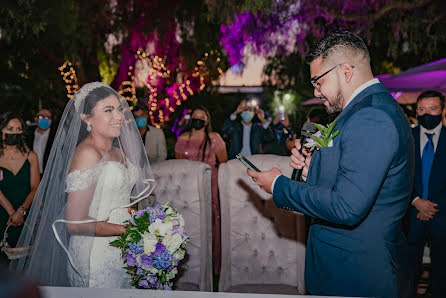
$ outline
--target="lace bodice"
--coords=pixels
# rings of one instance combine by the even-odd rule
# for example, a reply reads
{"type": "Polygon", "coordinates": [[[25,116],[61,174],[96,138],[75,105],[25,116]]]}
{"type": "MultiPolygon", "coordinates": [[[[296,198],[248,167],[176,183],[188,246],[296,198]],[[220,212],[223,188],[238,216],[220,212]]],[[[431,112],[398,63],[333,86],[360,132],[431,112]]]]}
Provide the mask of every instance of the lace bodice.
{"type": "MultiPolygon", "coordinates": [[[[95,167],[89,169],[72,171],[67,177],[66,181],[67,185],[66,190],[68,192],[90,190],[94,193],[89,210],[89,216],[98,220],[117,224],[121,224],[130,217],[127,208],[116,208],[130,203],[130,197],[132,189],[138,177],[138,169],[133,165],[129,164],[128,167],[119,162],[111,161],[99,162],[95,167]]],[[[69,247],[69,252],[75,260],[75,263],[89,287],[99,287],[122,288],[129,287],[128,282],[120,255],[120,250],[108,244],[117,237],[96,237],[75,235],[71,237],[69,247]]],[[[68,272],[71,284],[74,286],[83,286],[78,274],[69,266],[68,272]]]]}

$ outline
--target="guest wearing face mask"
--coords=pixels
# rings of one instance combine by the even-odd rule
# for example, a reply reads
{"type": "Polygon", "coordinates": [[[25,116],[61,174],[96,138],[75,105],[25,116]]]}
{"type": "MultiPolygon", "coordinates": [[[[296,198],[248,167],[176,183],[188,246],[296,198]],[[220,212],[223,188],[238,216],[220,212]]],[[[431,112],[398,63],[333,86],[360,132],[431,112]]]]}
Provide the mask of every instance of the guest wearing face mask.
{"type": "MultiPolygon", "coordinates": [[[[424,247],[427,241],[430,247],[431,269],[431,290],[433,297],[446,297],[446,210],[446,181],[444,173],[446,166],[446,127],[441,123],[445,112],[445,98],[440,92],[428,90],[420,94],[417,100],[417,106],[418,126],[413,129],[416,156],[415,163],[415,172],[412,203],[409,209],[408,238],[411,253],[413,286],[412,294],[415,298],[417,291],[416,286],[420,274],[424,247]]],[[[421,295],[423,290],[419,289],[421,295]]]]}
{"type": "Polygon", "coordinates": [[[143,106],[136,106],[132,112],[135,119],[136,124],[138,128],[144,144],[148,158],[151,164],[165,160],[167,156],[166,143],[165,136],[163,130],[154,126],[148,125],[148,118],[149,114],[147,108],[143,106]]]}
{"type": "Polygon", "coordinates": [[[27,144],[29,148],[33,150],[37,155],[39,163],[40,174],[41,178],[44,172],[55,136],[57,129],[57,125],[53,125],[53,120],[51,110],[44,108],[39,111],[34,119],[36,125],[30,127],[26,133],[27,144]]]}
{"type": "Polygon", "coordinates": [[[245,157],[256,154],[264,153],[263,148],[264,143],[272,141],[274,138],[273,132],[269,127],[269,122],[266,121],[264,111],[259,107],[255,101],[248,101],[242,100],[233,114],[232,112],[229,119],[226,119],[223,125],[222,132],[224,139],[230,142],[228,157],[230,159],[234,159],[238,153],[242,153],[245,157]],[[260,123],[254,123],[253,120],[256,115],[260,123]],[[236,120],[240,114],[241,120],[236,120]]]}
{"type": "Polygon", "coordinates": [[[207,109],[203,107],[199,107],[192,111],[189,126],[184,133],[180,135],[175,146],[175,157],[178,159],[185,159],[204,162],[211,166],[212,203],[212,217],[213,239],[213,257],[214,273],[219,275],[221,262],[220,225],[220,206],[218,194],[218,166],[228,160],[224,141],[218,133],[212,131],[210,114],[207,109]]]}
{"type": "MultiPolygon", "coordinates": [[[[25,125],[22,119],[10,112],[0,115],[0,129],[1,133],[0,146],[0,236],[2,239],[6,228],[9,224],[7,241],[10,247],[14,247],[20,235],[26,215],[31,205],[38,186],[40,182],[39,163],[36,153],[30,151],[25,142],[23,131],[25,125]]],[[[1,261],[7,262],[7,256],[1,251],[0,256],[1,261]]]]}

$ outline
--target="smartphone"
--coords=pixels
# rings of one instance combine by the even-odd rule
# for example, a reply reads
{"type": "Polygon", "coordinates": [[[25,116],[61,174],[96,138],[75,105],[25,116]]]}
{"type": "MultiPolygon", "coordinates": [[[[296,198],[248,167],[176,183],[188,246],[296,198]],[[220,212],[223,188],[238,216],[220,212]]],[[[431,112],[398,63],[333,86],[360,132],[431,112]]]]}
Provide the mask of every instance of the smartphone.
{"type": "Polygon", "coordinates": [[[253,165],[249,160],[240,153],[236,155],[236,158],[240,161],[248,168],[255,171],[260,172],[261,172],[258,168],[253,165]]]}

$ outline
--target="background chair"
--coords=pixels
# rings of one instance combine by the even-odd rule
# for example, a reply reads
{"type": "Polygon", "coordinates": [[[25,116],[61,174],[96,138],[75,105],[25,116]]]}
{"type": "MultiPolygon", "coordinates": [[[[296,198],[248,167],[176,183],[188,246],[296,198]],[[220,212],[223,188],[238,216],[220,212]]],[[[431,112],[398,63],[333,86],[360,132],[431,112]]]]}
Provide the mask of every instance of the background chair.
{"type": "MultiPolygon", "coordinates": [[[[232,160],[219,166],[219,185],[221,209],[222,235],[222,266],[219,284],[219,291],[230,292],[290,294],[305,294],[304,277],[305,255],[305,224],[303,214],[283,210],[276,207],[271,196],[260,189],[246,173],[246,168],[239,160],[232,160]]],[[[248,158],[251,162],[261,170],[269,170],[274,167],[279,168],[289,178],[292,170],[289,165],[289,157],[270,155],[255,155],[248,158]]]]}
{"type": "Polygon", "coordinates": [[[178,210],[183,216],[185,223],[185,229],[190,239],[186,246],[186,255],[178,267],[179,272],[174,282],[174,289],[181,290],[206,291],[212,291],[212,254],[211,250],[212,242],[211,215],[211,171],[210,166],[204,163],[200,162],[184,160],[167,160],[153,165],[152,168],[156,184],[153,196],[156,203],[163,204],[170,201],[170,205],[178,210]]]}

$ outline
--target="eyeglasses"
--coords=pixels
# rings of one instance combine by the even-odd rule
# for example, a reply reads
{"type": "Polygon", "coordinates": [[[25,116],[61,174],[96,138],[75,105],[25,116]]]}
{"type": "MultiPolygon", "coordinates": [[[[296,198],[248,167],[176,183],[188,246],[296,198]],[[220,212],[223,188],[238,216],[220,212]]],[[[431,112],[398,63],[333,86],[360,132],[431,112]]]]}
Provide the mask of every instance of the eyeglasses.
{"type": "MultiPolygon", "coordinates": [[[[324,76],[326,75],[337,67],[343,64],[343,63],[339,64],[338,64],[328,70],[324,73],[318,76],[312,78],[310,81],[312,85],[316,90],[320,92],[320,87],[317,86],[316,82],[324,76]]],[[[355,66],[351,65],[352,68],[355,68],[355,66]]]]}

